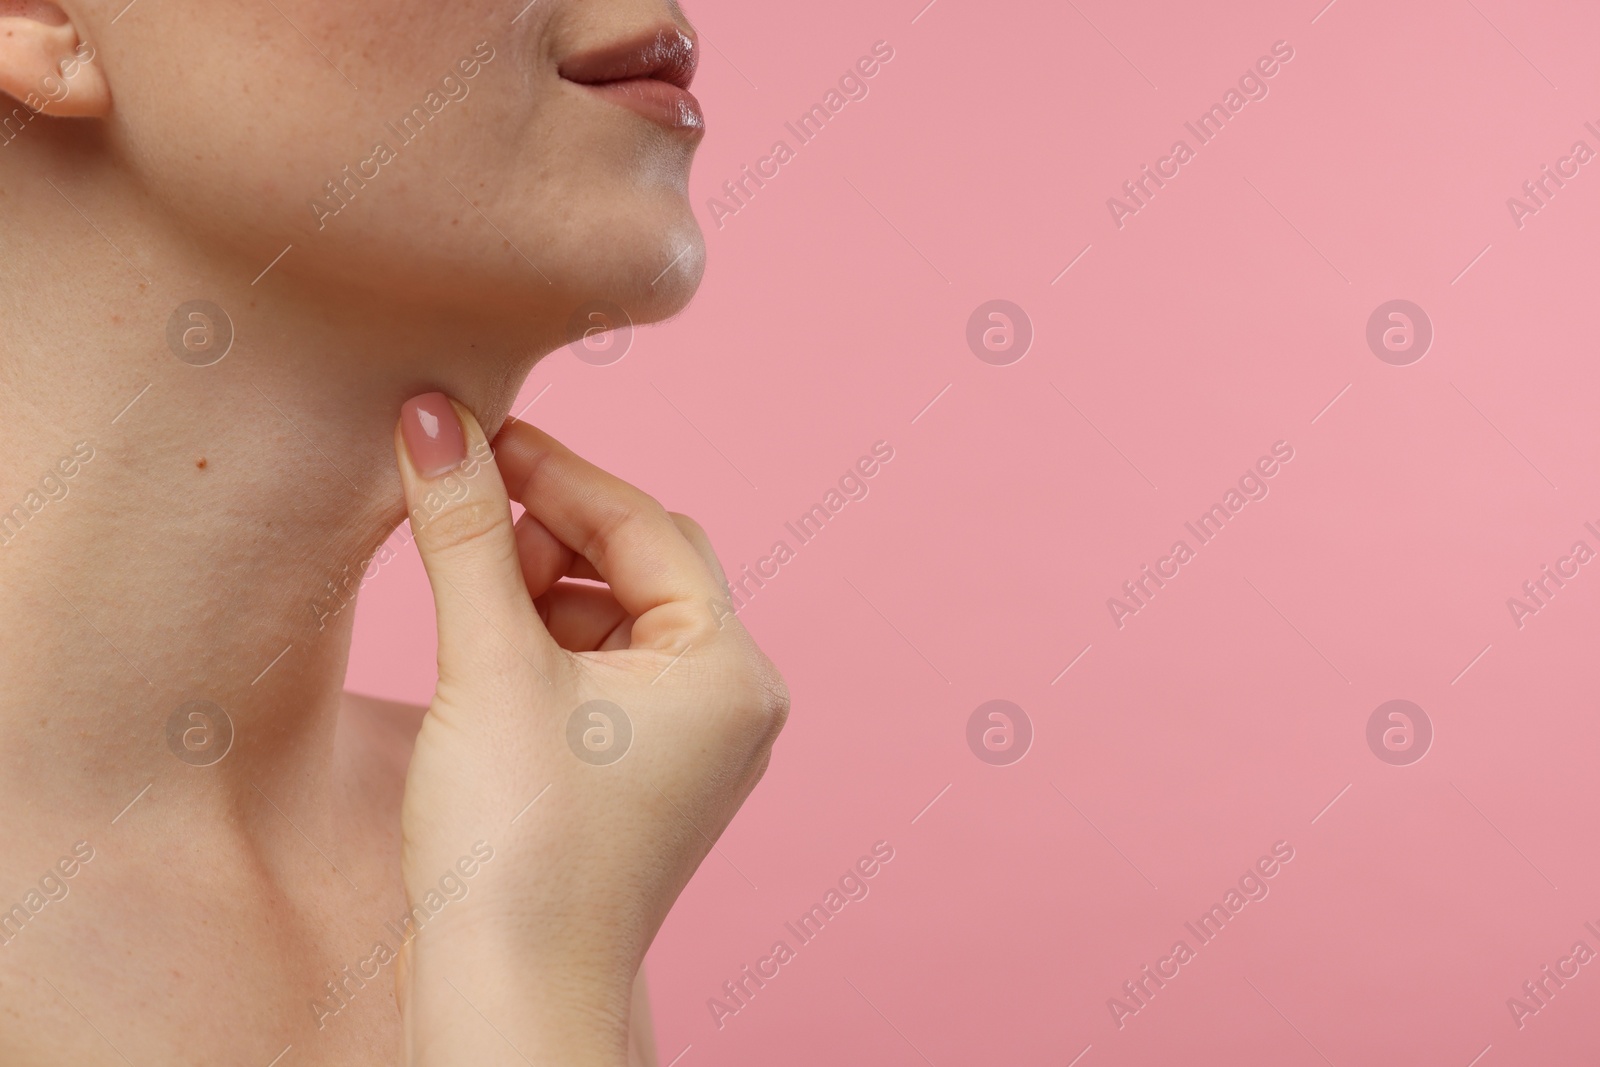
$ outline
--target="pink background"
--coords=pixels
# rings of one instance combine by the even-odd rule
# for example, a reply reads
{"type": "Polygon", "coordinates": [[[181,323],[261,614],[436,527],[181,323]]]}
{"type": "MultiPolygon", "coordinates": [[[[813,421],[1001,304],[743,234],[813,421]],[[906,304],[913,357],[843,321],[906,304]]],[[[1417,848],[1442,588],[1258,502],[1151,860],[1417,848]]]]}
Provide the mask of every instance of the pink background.
{"type": "MultiPolygon", "coordinates": [[[[1600,121],[1599,14],[1591,5],[1497,1],[1173,4],[832,0],[785,6],[695,0],[706,47],[697,87],[711,120],[692,186],[711,252],[702,295],[677,322],[639,332],[623,361],[597,368],[558,351],[529,380],[527,418],[709,528],[730,573],[754,562],[879,439],[896,455],[741,614],[790,681],[795,707],[768,776],[681,900],[651,956],[663,1064],[705,1065],[1153,1063],[1547,1065],[1591,1062],[1600,1044],[1600,962],[1587,965],[1519,1029],[1506,1001],[1600,925],[1600,811],[1594,785],[1600,563],[1588,565],[1519,630],[1506,601],[1600,522],[1593,413],[1600,395],[1593,328],[1600,163],[1587,165],[1519,229],[1506,202],[1600,121]],[[1278,440],[1295,450],[1269,487],[1119,630],[1105,603],[1170,545],[1278,440]],[[776,140],[880,39],[896,50],[869,87],[719,230],[705,203],[776,140]],[[838,880],[881,839],[896,858],[720,1030],[706,1006],[838,880]],[[1364,340],[1369,314],[1396,297],[1420,304],[1437,332],[1426,357],[1406,367],[1380,362],[1364,340]],[[964,338],[973,309],[996,297],[1022,306],[1037,332],[1027,356],[1005,367],[979,361],[964,338]],[[1436,734],[1421,762],[1390,766],[1367,747],[1367,717],[1396,697],[1422,706],[1436,734]],[[968,749],[967,718],[992,698],[1020,704],[1036,734],[1021,762],[994,767],[968,749]],[[1279,840],[1295,855],[1210,945],[1185,930],[1279,840]],[[1281,39],[1295,54],[1209,145],[1184,130],[1281,39]],[[1183,137],[1197,155],[1119,230],[1106,201],[1183,137]],[[1119,1029],[1106,1002],[1183,937],[1197,956],[1119,1029]]],[[[433,687],[430,592],[411,552],[364,591],[350,682],[354,689],[424,703],[433,687]]]]}

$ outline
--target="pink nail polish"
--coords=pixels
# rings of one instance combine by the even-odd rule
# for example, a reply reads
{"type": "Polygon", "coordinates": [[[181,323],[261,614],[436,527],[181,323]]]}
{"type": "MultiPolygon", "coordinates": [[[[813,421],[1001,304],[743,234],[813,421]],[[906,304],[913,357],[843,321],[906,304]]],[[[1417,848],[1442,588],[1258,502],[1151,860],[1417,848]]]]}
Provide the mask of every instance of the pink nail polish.
{"type": "Polygon", "coordinates": [[[413,465],[422,476],[435,479],[458,466],[466,459],[466,447],[463,430],[453,406],[443,393],[433,392],[412,398],[403,405],[401,415],[402,436],[413,465]]]}

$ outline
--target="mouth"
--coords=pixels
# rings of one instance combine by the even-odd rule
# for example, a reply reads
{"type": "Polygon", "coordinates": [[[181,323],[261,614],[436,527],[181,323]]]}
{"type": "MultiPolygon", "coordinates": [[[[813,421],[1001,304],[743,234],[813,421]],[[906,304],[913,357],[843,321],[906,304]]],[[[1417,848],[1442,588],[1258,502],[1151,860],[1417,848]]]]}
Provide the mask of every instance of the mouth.
{"type": "Polygon", "coordinates": [[[702,132],[706,123],[700,104],[689,90],[698,62],[697,41],[674,25],[657,28],[623,41],[569,57],[558,68],[559,76],[669,129],[702,132]]]}

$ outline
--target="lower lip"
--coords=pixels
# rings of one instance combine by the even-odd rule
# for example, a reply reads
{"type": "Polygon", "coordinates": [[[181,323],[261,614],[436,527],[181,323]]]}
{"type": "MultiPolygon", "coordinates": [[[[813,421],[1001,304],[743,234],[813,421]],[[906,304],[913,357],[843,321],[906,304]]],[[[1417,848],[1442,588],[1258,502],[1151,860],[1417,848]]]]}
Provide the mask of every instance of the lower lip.
{"type": "Polygon", "coordinates": [[[637,78],[618,81],[592,84],[574,83],[667,128],[689,131],[704,131],[705,119],[699,102],[693,94],[670,83],[656,79],[637,78]]]}

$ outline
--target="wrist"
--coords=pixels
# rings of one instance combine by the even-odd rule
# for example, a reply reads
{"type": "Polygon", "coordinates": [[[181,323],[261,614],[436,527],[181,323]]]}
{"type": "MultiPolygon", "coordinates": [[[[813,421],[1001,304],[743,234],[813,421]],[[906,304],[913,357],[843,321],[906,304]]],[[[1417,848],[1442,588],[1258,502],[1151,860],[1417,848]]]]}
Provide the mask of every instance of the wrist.
{"type": "Polygon", "coordinates": [[[428,929],[406,945],[397,978],[406,1031],[407,1067],[460,1067],[503,1063],[558,1067],[627,1067],[629,1015],[633,976],[626,968],[598,967],[594,959],[564,962],[538,958],[520,948],[508,932],[428,929]]]}

